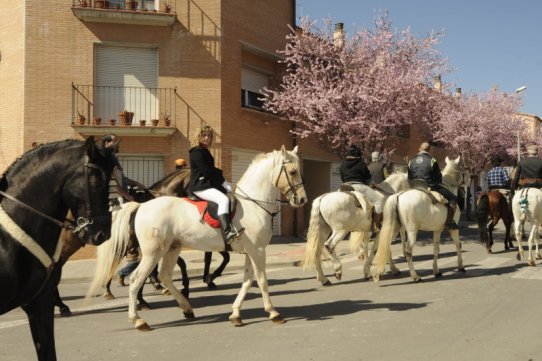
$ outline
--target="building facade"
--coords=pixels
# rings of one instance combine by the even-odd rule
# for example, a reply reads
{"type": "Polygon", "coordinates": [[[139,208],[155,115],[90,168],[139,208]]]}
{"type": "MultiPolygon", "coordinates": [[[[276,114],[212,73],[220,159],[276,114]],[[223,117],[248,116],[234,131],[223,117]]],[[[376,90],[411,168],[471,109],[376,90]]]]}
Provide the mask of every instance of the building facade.
{"type": "MultiPolygon", "coordinates": [[[[296,140],[291,136],[292,122],[261,111],[260,88],[280,84],[282,70],[277,50],[285,48],[285,38],[296,19],[295,0],[173,0],[59,0],[48,2],[37,0],[22,0],[6,3],[0,16],[0,168],[5,169],[21,154],[37,144],[68,138],[98,137],[113,132],[123,138],[119,155],[127,176],[149,185],[174,169],[174,159],[187,157],[194,131],[203,124],[211,125],[217,133],[213,150],[217,164],[235,185],[255,154],[278,149],[283,145],[290,149],[299,144],[309,202],[320,194],[336,189],[340,182],[338,157],[307,139],[296,140]]],[[[302,235],[308,224],[310,203],[297,211],[285,206],[274,222],[274,234],[279,235],[302,235]]],[[[393,161],[404,166],[406,158],[414,155],[423,136],[414,130],[393,141],[397,149],[393,161]]]]}

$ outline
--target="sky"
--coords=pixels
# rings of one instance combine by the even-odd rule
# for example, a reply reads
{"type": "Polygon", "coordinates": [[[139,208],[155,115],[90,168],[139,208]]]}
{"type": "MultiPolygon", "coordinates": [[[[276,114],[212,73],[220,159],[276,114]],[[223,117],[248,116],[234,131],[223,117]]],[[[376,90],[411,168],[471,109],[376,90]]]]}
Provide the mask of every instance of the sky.
{"type": "Polygon", "coordinates": [[[302,15],[319,21],[318,25],[323,26],[322,19],[330,18],[332,23],[343,22],[347,37],[361,29],[374,29],[375,14],[380,10],[387,10],[394,29],[402,30],[408,28],[415,34],[424,36],[433,31],[443,31],[438,48],[452,70],[449,74],[443,75],[443,81],[452,83],[466,93],[484,93],[496,85],[500,91],[512,93],[520,87],[528,86],[520,93],[524,103],[519,112],[542,116],[542,1],[536,0],[342,0],[297,0],[296,13],[298,20],[302,15]]]}

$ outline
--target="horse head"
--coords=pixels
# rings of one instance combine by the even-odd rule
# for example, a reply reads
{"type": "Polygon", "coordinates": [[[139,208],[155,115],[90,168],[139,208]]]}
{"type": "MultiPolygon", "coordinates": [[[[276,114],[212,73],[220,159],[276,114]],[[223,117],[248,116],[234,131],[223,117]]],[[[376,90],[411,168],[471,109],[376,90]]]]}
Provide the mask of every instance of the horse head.
{"type": "Polygon", "coordinates": [[[443,182],[448,186],[456,188],[461,186],[464,184],[464,180],[463,175],[460,168],[460,155],[455,159],[451,159],[446,155],[445,161],[446,165],[442,172],[443,176],[443,182]]]}
{"type": "Polygon", "coordinates": [[[299,158],[297,154],[298,149],[297,145],[292,151],[287,151],[283,145],[280,152],[281,163],[275,183],[275,185],[288,200],[292,206],[297,207],[303,206],[307,202],[307,198],[300,169],[299,158]]]}
{"type": "Polygon", "coordinates": [[[112,222],[108,204],[109,183],[115,162],[112,150],[97,147],[93,137],[89,137],[78,152],[68,153],[66,162],[71,165],[63,177],[64,181],[62,185],[62,198],[65,205],[70,209],[76,220],[76,227],[73,232],[78,234],[79,238],[87,243],[99,245],[109,238],[112,222]]]}

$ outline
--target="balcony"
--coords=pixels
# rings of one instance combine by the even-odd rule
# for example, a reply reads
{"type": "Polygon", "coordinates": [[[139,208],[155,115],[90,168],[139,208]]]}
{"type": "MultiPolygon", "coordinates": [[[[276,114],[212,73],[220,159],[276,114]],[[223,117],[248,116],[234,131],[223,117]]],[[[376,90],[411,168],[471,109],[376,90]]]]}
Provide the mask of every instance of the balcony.
{"type": "Polygon", "coordinates": [[[175,23],[176,15],[173,2],[156,0],[140,0],[136,1],[128,0],[72,0],[72,11],[77,18],[84,22],[124,24],[158,26],[171,26],[175,23]]]}
{"type": "Polygon", "coordinates": [[[82,85],[72,84],[72,114],[71,127],[81,135],[99,135],[111,132],[119,135],[140,136],[159,136],[163,137],[172,135],[176,130],[176,110],[175,103],[178,98],[175,88],[153,88],[82,85]]]}

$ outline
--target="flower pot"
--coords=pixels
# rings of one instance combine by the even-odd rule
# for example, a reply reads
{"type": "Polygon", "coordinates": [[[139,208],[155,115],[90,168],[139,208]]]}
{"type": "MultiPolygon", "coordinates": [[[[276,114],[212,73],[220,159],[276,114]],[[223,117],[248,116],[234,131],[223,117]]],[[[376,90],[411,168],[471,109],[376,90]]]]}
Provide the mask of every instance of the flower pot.
{"type": "Polygon", "coordinates": [[[169,118],[165,118],[164,121],[166,127],[169,127],[171,123],[171,119],[169,118]]]}
{"type": "Polygon", "coordinates": [[[146,124],[146,120],[141,120],[139,121],[140,125],[141,126],[145,126],[146,124]]]}
{"type": "Polygon", "coordinates": [[[123,111],[119,113],[119,117],[122,124],[123,125],[127,126],[131,126],[134,114],[133,112],[123,111]]]}
{"type": "Polygon", "coordinates": [[[80,125],[84,125],[86,121],[86,117],[83,115],[79,114],[78,118],[78,122],[80,125]]]}
{"type": "Polygon", "coordinates": [[[152,119],[151,122],[153,126],[158,126],[159,120],[160,119],[152,119]]]}
{"type": "Polygon", "coordinates": [[[101,123],[101,118],[99,117],[97,117],[93,119],[93,124],[96,125],[100,125],[101,123]]]}
{"type": "Polygon", "coordinates": [[[116,122],[116,119],[111,118],[110,120],[109,118],[109,122],[111,126],[114,126],[116,122]]]}
{"type": "Polygon", "coordinates": [[[126,0],[125,5],[127,10],[137,10],[138,2],[133,0],[126,0]]]}
{"type": "Polygon", "coordinates": [[[95,0],[94,4],[95,8],[100,8],[105,9],[109,8],[109,0],[95,0]]]}

